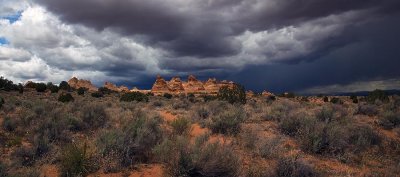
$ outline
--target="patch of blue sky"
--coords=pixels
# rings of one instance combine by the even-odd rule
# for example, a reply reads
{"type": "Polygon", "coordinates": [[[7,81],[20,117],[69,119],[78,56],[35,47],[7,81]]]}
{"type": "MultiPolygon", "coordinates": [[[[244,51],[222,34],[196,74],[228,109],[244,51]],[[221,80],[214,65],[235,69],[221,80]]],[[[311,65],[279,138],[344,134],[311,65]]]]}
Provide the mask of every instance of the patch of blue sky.
{"type": "Polygon", "coordinates": [[[21,11],[19,12],[18,12],[15,14],[10,15],[1,17],[3,19],[4,19],[8,20],[11,24],[16,22],[16,21],[20,20],[20,19],[22,15],[22,11],[21,11]]]}
{"type": "Polygon", "coordinates": [[[9,44],[9,42],[6,38],[2,37],[0,37],[0,45],[4,45],[9,44]]]}

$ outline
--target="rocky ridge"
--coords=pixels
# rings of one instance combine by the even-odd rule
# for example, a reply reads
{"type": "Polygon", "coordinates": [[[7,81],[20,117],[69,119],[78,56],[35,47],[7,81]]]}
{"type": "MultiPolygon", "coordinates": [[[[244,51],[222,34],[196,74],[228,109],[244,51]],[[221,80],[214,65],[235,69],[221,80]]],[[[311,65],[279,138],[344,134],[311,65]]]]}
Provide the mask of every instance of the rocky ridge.
{"type": "Polygon", "coordinates": [[[80,87],[88,89],[90,91],[97,91],[98,89],[98,88],[94,86],[91,82],[92,81],[81,79],[79,79],[75,77],[71,78],[68,82],[68,84],[72,87],[70,88],[79,89],[80,87]]]}

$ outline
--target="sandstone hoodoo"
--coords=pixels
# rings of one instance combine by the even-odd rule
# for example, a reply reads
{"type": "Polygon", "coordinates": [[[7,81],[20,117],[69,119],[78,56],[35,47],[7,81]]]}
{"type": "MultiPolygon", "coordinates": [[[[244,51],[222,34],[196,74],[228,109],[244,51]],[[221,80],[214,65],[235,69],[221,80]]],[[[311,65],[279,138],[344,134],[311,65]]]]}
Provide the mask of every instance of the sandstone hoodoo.
{"type": "Polygon", "coordinates": [[[184,92],[184,88],[182,84],[182,82],[179,77],[173,77],[167,84],[169,89],[170,89],[171,92],[178,93],[176,94],[182,93],[184,92]]]}
{"type": "Polygon", "coordinates": [[[170,93],[171,92],[166,81],[159,75],[158,74],[155,82],[152,87],[151,92],[152,92],[156,94],[170,93]]]}
{"type": "Polygon", "coordinates": [[[188,80],[186,83],[183,83],[183,87],[184,87],[186,93],[205,93],[205,89],[202,82],[196,79],[196,77],[192,75],[189,75],[188,80]]]}
{"type": "Polygon", "coordinates": [[[118,92],[128,92],[129,90],[129,88],[125,86],[121,86],[119,87],[114,84],[110,82],[105,82],[103,87],[104,87],[110,90],[118,92]]]}
{"type": "Polygon", "coordinates": [[[218,82],[216,78],[209,78],[207,81],[203,82],[199,80],[197,80],[195,76],[191,75],[188,76],[188,80],[186,82],[181,80],[179,77],[174,77],[169,81],[165,81],[162,77],[158,75],[155,82],[152,87],[151,92],[157,95],[160,95],[165,93],[174,94],[183,94],[181,93],[187,94],[191,93],[196,94],[217,94],[220,88],[224,86],[226,86],[233,87],[235,83],[231,81],[219,81],[218,82]]]}
{"type": "Polygon", "coordinates": [[[217,82],[216,78],[210,78],[205,82],[204,87],[207,93],[218,93],[220,87],[219,86],[217,82]]]}
{"type": "Polygon", "coordinates": [[[94,86],[91,82],[92,81],[87,80],[79,79],[75,77],[71,78],[68,82],[68,84],[69,84],[71,88],[78,89],[81,87],[84,88],[88,89],[90,91],[97,91],[98,89],[98,88],[94,86]]]}

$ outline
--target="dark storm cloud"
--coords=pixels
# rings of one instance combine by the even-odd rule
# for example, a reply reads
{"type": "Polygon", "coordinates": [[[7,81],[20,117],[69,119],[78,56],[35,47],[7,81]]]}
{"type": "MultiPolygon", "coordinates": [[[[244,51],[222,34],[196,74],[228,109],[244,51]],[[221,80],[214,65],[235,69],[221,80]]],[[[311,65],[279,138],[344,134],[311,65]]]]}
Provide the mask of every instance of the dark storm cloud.
{"type": "MultiPolygon", "coordinates": [[[[324,56],[317,57],[317,60],[310,62],[304,62],[293,64],[286,64],[255,66],[251,66],[236,74],[230,76],[229,78],[244,84],[250,89],[261,91],[265,89],[276,92],[291,91],[301,92],[309,88],[317,86],[344,85],[351,84],[355,82],[366,82],[378,80],[400,79],[400,71],[398,67],[400,64],[400,52],[397,46],[400,36],[400,14],[383,19],[351,28],[344,32],[343,38],[351,38],[353,42],[341,47],[337,48],[324,56]]],[[[301,60],[307,60],[308,56],[301,60]]],[[[367,90],[372,88],[363,88],[367,90]]]]}
{"type": "Polygon", "coordinates": [[[303,21],[354,10],[367,9],[374,9],[379,12],[388,9],[397,9],[399,2],[395,0],[335,0],[309,0],[305,1],[291,0],[271,0],[267,1],[243,0],[188,1],[134,0],[50,0],[37,0],[51,11],[60,16],[62,20],[75,24],[81,24],[101,30],[107,28],[114,28],[130,35],[141,35],[147,37],[147,44],[163,48],[178,56],[213,57],[235,55],[240,49],[240,45],[234,42],[231,37],[242,33],[246,30],[255,31],[261,31],[288,25],[295,25],[303,21]]]}

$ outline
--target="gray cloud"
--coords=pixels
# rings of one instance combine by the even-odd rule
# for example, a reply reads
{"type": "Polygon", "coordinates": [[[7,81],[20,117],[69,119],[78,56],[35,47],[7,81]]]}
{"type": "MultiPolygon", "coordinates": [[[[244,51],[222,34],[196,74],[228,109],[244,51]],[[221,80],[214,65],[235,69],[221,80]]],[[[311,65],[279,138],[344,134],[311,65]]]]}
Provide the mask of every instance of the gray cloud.
{"type": "Polygon", "coordinates": [[[269,88],[274,91],[288,90],[301,91],[311,87],[321,87],[338,84],[343,85],[371,80],[388,80],[400,77],[399,71],[393,68],[400,56],[396,49],[398,36],[396,32],[400,7],[400,0],[339,0],[335,1],[323,0],[309,0],[305,1],[285,0],[175,0],[168,1],[156,0],[36,0],[31,3],[6,1],[7,5],[0,5],[0,9],[11,9],[7,13],[23,12],[20,20],[12,24],[5,20],[0,19],[0,37],[4,37],[10,43],[0,48],[0,73],[18,80],[32,79],[57,80],[80,75],[101,84],[103,78],[120,83],[138,82],[151,83],[155,74],[162,74],[166,76],[196,74],[202,77],[215,76],[243,82],[252,89],[259,90],[269,88]],[[15,68],[21,68],[23,72],[11,72],[15,68]],[[375,67],[373,71],[368,70],[371,66],[375,67]],[[259,81],[247,78],[264,79],[259,81]]]}

